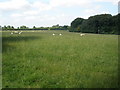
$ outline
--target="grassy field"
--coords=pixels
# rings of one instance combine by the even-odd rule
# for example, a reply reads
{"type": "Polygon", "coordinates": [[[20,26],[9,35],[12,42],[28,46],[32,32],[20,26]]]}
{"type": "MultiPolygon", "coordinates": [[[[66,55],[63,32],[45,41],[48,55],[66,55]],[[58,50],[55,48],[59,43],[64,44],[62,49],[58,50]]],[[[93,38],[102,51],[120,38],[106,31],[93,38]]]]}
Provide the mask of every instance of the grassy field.
{"type": "Polygon", "coordinates": [[[37,32],[24,32],[20,35],[16,34],[11,35],[10,32],[3,32],[3,41],[2,45],[3,47],[2,62],[3,84],[3,88],[7,87],[8,88],[113,88],[118,87],[118,36],[116,35],[109,35],[85,34],[87,35],[81,37],[78,33],[72,33],[65,31],[41,31],[37,32]],[[56,35],[54,36],[51,34],[55,33],[56,35]],[[64,34],[63,35],[59,36],[60,33],[64,34]]]}

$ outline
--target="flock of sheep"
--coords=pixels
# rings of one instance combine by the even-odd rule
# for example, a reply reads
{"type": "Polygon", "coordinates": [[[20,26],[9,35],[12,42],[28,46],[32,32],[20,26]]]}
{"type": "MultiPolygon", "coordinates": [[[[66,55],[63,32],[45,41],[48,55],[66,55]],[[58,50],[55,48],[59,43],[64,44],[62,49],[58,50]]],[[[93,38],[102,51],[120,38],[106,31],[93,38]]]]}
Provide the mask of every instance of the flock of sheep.
{"type": "Polygon", "coordinates": [[[21,34],[23,32],[21,31],[15,31],[11,32],[11,34],[21,34]]]}
{"type": "MultiPolygon", "coordinates": [[[[63,34],[60,33],[59,35],[61,36],[63,34]]],[[[55,36],[53,35],[57,35],[53,33],[52,35],[55,36]]]]}
{"type": "MultiPolygon", "coordinates": [[[[21,34],[23,32],[21,31],[15,31],[11,32],[11,34],[21,34]]],[[[84,36],[86,34],[80,34],[80,36],[84,36]]],[[[54,33],[51,35],[55,36],[57,34],[54,33]]],[[[62,36],[61,32],[59,35],[62,36]]]]}
{"type": "MultiPolygon", "coordinates": [[[[84,36],[86,34],[80,34],[80,36],[84,36]]],[[[60,33],[59,35],[61,36],[63,34],[60,33]]],[[[53,33],[52,35],[55,36],[53,35],[57,35],[53,33]]]]}

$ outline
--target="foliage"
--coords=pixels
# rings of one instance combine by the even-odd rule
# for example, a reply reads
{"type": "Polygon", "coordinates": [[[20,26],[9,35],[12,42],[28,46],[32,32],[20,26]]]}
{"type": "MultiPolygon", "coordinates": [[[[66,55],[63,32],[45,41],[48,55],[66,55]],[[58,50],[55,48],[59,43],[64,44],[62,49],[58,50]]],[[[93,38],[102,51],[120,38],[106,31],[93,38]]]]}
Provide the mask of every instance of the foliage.
{"type": "Polygon", "coordinates": [[[103,33],[110,34],[118,34],[118,23],[119,25],[118,19],[118,15],[113,16],[110,14],[101,14],[99,15],[91,16],[87,19],[81,19],[83,20],[76,18],[78,19],[75,19],[71,24],[71,28],[73,28],[68,31],[78,31],[79,33],[79,31],[85,33],[98,33],[105,34],[103,33]],[[78,29],[78,27],[80,27],[79,30],[78,29]]]}
{"type": "Polygon", "coordinates": [[[80,27],[82,23],[84,20],[83,18],[76,18],[73,22],[72,20],[70,31],[73,32],[73,31],[76,32],[76,31],[79,32],[80,31],[80,27]]]}
{"type": "Polygon", "coordinates": [[[24,26],[20,26],[21,31],[22,30],[25,30],[30,29],[28,27],[23,25],[24,26]]]}
{"type": "Polygon", "coordinates": [[[2,30],[14,30],[14,27],[9,25],[7,27],[6,24],[3,28],[2,26],[2,30]]]}
{"type": "Polygon", "coordinates": [[[51,26],[53,27],[39,27],[33,26],[33,28],[30,28],[24,25],[19,27],[15,28],[14,27],[9,25],[7,27],[6,24],[3,28],[2,26],[2,30],[68,30],[69,26],[68,25],[60,26],[59,25],[59,24],[55,25],[51,26]]]}

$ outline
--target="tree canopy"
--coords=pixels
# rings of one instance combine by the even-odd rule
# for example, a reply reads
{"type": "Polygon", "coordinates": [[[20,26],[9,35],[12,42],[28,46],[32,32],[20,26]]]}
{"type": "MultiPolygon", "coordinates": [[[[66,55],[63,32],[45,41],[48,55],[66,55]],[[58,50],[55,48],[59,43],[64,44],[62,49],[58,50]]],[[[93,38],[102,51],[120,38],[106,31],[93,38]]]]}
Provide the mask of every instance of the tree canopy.
{"type": "Polygon", "coordinates": [[[83,18],[76,18],[73,22],[72,20],[70,31],[72,31],[77,32],[75,31],[79,32],[80,31],[80,27],[82,23],[84,20],[83,18]]]}
{"type": "Polygon", "coordinates": [[[2,27],[2,30],[68,30],[69,26],[68,25],[60,26],[59,25],[59,24],[55,25],[51,26],[53,27],[39,27],[33,26],[32,28],[26,27],[28,26],[23,25],[19,27],[15,28],[14,27],[9,25],[7,27],[6,25],[2,27]]]}
{"type": "Polygon", "coordinates": [[[75,32],[75,31],[79,32],[88,33],[101,33],[114,34],[118,34],[118,26],[119,22],[118,24],[118,18],[119,14],[114,16],[113,16],[110,14],[101,14],[99,15],[91,16],[87,19],[80,18],[76,18],[75,20],[71,22],[71,27],[69,31],[75,32]]]}

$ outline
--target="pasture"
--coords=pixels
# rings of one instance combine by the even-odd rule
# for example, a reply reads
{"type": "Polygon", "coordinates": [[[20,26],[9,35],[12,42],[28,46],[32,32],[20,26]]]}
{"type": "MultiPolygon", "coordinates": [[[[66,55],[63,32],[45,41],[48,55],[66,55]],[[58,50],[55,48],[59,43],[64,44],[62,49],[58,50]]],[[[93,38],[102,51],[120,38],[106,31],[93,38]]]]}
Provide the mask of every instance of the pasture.
{"type": "Polygon", "coordinates": [[[2,39],[3,37],[2,47],[3,51],[2,52],[2,82],[3,88],[114,88],[118,87],[118,35],[110,35],[90,34],[85,34],[84,36],[80,36],[80,35],[81,34],[64,31],[43,31],[29,32],[25,31],[21,34],[13,34],[11,35],[9,31],[7,32],[3,32],[2,39]],[[58,34],[62,34],[61,36],[58,34]],[[55,35],[52,34],[54,33],[55,35]]]}

